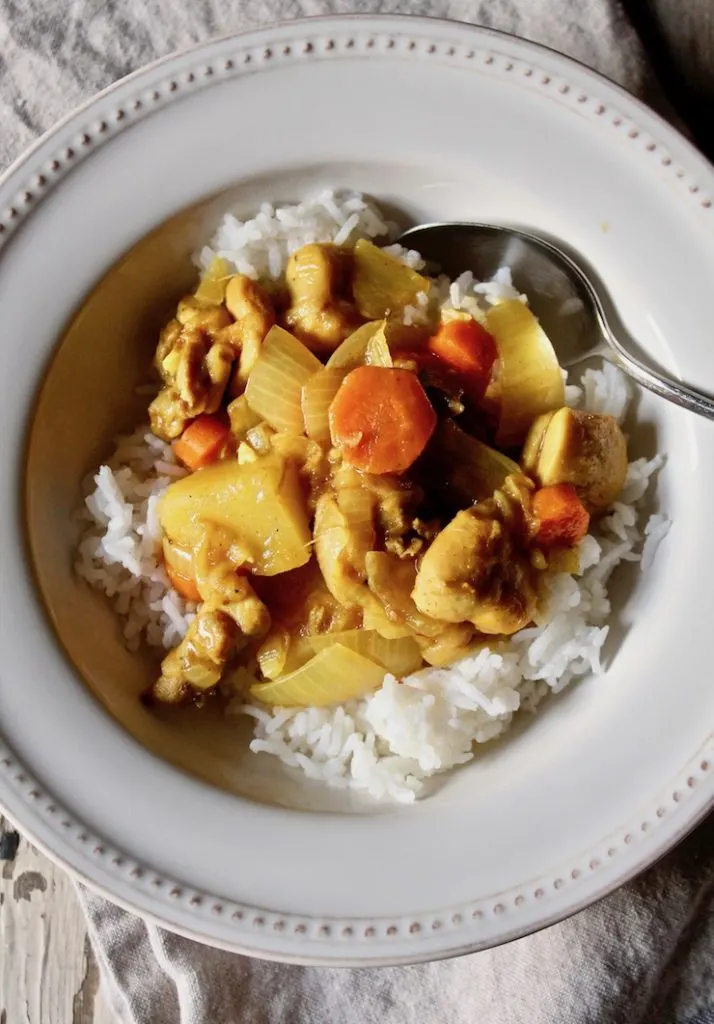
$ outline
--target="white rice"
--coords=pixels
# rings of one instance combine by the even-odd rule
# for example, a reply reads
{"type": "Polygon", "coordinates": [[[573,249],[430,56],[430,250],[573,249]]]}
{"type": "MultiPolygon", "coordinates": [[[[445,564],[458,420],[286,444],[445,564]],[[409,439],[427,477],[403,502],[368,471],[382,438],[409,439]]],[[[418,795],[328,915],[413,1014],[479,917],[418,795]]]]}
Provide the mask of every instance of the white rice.
{"type": "MultiPolygon", "coordinates": [[[[670,524],[665,515],[653,515],[643,524],[640,507],[652,475],[662,465],[663,456],[631,462],[624,489],[610,511],[580,544],[581,575],[552,577],[546,610],[535,625],[446,669],[425,668],[401,682],[388,674],[381,689],[366,699],[331,708],[272,709],[235,699],[231,711],[254,718],[253,752],[271,754],[311,778],[334,786],[364,791],[374,797],[409,802],[417,797],[426,778],[474,758],[474,747],[506,732],[518,710],[532,711],[548,692],[556,692],[588,672],[602,672],[601,651],[607,637],[610,608],[607,587],[610,574],[623,561],[640,561],[643,569],[649,568],[670,524]]],[[[161,650],[173,648],[183,635],[196,609],[170,588],[162,564],[156,502],[171,481],[185,474],[167,445],[143,427],[118,441],[112,457],[87,484],[76,571],[109,597],[121,621],[125,643],[133,651],[143,642],[161,650]]],[[[206,268],[215,254],[225,258],[239,271],[255,277],[280,278],[290,253],[308,241],[351,241],[388,235],[391,227],[361,195],[324,192],[310,201],[278,208],[266,203],[249,222],[226,214],[211,242],[196,256],[199,265],[206,268]]],[[[406,313],[406,322],[419,322],[433,301],[481,316],[490,304],[509,298],[527,299],[514,289],[508,268],[501,268],[490,282],[477,282],[468,272],[452,283],[442,279],[406,313]]],[[[625,377],[607,363],[600,369],[587,369],[578,384],[566,386],[567,403],[624,419],[631,393],[625,377]]],[[[417,270],[424,266],[419,254],[392,245],[389,250],[417,270]]]]}
{"type": "MultiPolygon", "coordinates": [[[[349,193],[339,196],[327,190],[299,204],[276,207],[270,203],[263,203],[254,218],[243,222],[231,213],[225,215],[212,239],[196,256],[196,264],[205,270],[215,256],[223,258],[238,271],[254,278],[277,279],[283,274],[289,255],[303,245],[314,242],[354,243],[359,238],[375,239],[393,234],[395,229],[361,194],[349,193]]],[[[418,269],[424,264],[420,257],[397,246],[396,250],[406,263],[418,269]]]]}
{"type": "Polygon", "coordinates": [[[85,504],[77,515],[84,531],[78,547],[76,571],[93,586],[105,592],[121,620],[124,639],[129,650],[137,650],[142,641],[153,647],[170,650],[183,637],[196,607],[170,588],[161,557],[161,531],[157,515],[157,500],[172,481],[187,474],[177,463],[171,447],[151,433],[147,425],[130,435],[119,438],[111,458],[87,484],[85,504]]]}
{"type": "MultiPolygon", "coordinates": [[[[518,710],[532,711],[548,692],[558,692],[585,673],[602,673],[601,651],[607,637],[611,607],[606,588],[612,571],[623,561],[642,561],[643,569],[651,564],[655,548],[669,529],[669,521],[662,515],[651,516],[645,525],[643,550],[639,507],[653,473],[661,466],[661,456],[631,462],[623,496],[637,496],[615,504],[612,513],[599,522],[597,532],[586,537],[580,545],[581,575],[552,577],[548,605],[542,620],[491,649],[484,649],[446,669],[425,668],[401,682],[388,675],[381,690],[366,699],[336,708],[284,709],[277,711],[238,702],[235,710],[256,718],[253,751],[268,753],[330,785],[365,791],[374,797],[410,802],[418,795],[426,778],[473,759],[474,745],[490,741],[507,730],[518,710]]],[[[613,394],[615,404],[622,396],[613,394]]]]}

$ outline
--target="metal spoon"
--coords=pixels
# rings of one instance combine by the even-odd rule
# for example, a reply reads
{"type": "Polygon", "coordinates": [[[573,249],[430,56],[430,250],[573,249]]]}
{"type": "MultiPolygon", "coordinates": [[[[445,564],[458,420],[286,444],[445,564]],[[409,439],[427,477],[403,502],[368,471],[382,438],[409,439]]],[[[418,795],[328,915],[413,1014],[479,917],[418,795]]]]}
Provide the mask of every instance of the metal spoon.
{"type": "MultiPolygon", "coordinates": [[[[624,346],[611,325],[617,319],[605,290],[591,270],[587,275],[580,265],[558,245],[547,239],[522,230],[477,223],[433,223],[409,229],[399,239],[400,243],[418,252],[452,279],[469,269],[478,280],[489,280],[500,267],[510,267],[515,288],[528,296],[530,306],[554,345],[561,365],[566,368],[596,354],[608,358],[641,385],[668,401],[710,419],[714,419],[714,398],[672,379],[659,370],[649,367],[624,346]]],[[[619,337],[628,337],[623,327],[618,324],[619,337]]]]}

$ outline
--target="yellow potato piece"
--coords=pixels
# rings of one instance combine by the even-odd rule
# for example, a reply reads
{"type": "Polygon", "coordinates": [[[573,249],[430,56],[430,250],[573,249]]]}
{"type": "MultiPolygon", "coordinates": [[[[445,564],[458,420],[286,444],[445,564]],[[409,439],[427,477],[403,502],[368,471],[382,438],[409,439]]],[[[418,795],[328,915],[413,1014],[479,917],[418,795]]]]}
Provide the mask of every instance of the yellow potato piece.
{"type": "Polygon", "coordinates": [[[202,276],[200,283],[195,293],[196,299],[204,303],[218,305],[224,303],[227,283],[231,276],[231,270],[228,263],[222,258],[215,256],[202,276]]]}
{"type": "Polygon", "coordinates": [[[353,295],[360,314],[368,320],[377,320],[402,311],[406,305],[416,305],[418,293],[428,291],[429,281],[421,275],[367,240],[362,239],[357,242],[354,249],[353,295]]]}
{"type": "Polygon", "coordinates": [[[227,531],[250,556],[252,571],[259,575],[275,575],[301,566],[309,560],[311,539],[307,511],[296,468],[293,464],[277,455],[270,455],[242,465],[232,460],[222,461],[192,474],[170,485],[160,502],[159,517],[163,530],[169,539],[184,549],[194,550],[204,538],[207,527],[227,531]]]}
{"type": "Polygon", "coordinates": [[[382,685],[386,669],[339,643],[323,650],[295,672],[273,681],[253,686],[250,691],[251,696],[267,704],[281,706],[323,707],[341,703],[372,693],[382,685]]]}
{"type": "Polygon", "coordinates": [[[548,571],[558,573],[578,574],[580,570],[580,555],[578,547],[554,547],[547,552],[546,559],[548,571]]]}
{"type": "Polygon", "coordinates": [[[262,422],[261,417],[256,414],[249,406],[245,395],[241,395],[228,404],[227,411],[229,418],[231,431],[235,438],[242,441],[245,437],[249,430],[257,426],[262,422]]]}

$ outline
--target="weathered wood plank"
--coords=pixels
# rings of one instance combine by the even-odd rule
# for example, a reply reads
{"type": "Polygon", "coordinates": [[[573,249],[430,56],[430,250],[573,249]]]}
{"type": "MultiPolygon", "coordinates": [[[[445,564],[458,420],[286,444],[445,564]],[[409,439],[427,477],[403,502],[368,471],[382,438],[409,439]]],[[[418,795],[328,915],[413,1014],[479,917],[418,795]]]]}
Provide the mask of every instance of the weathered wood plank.
{"type": "MultiPolygon", "coordinates": [[[[112,1024],[115,1020],[99,990],[99,973],[88,943],[84,921],[71,880],[25,840],[20,840],[14,858],[0,861],[0,1024],[112,1024]]],[[[14,841],[6,836],[0,845],[0,852],[6,855],[12,852],[14,841]]]]}

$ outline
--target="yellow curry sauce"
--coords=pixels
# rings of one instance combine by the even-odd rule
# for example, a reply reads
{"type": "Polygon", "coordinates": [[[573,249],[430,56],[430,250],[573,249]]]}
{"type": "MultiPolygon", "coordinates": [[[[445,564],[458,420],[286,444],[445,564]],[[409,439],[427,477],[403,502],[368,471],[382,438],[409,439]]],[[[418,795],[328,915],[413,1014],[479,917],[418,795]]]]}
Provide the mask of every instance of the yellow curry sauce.
{"type": "Polygon", "coordinates": [[[566,408],[562,373],[549,340],[524,303],[504,300],[479,317],[438,307],[427,279],[367,241],[350,248],[308,244],[291,255],[283,286],[269,289],[215,259],[194,295],[183,299],[159,338],[155,361],[163,386],[149,408],[153,431],[174,446],[190,474],[170,485],[160,504],[164,559],[171,583],[198,607],[184,640],[165,657],[153,696],[172,703],[209,692],[227,679],[269,704],[326,706],[377,690],[386,671],[401,678],[425,664],[448,665],[491,637],[508,636],[534,620],[547,573],[578,570],[577,544],[587,530],[590,516],[603,512],[623,486],[627,464],[625,440],[614,418],[566,408]]]}

